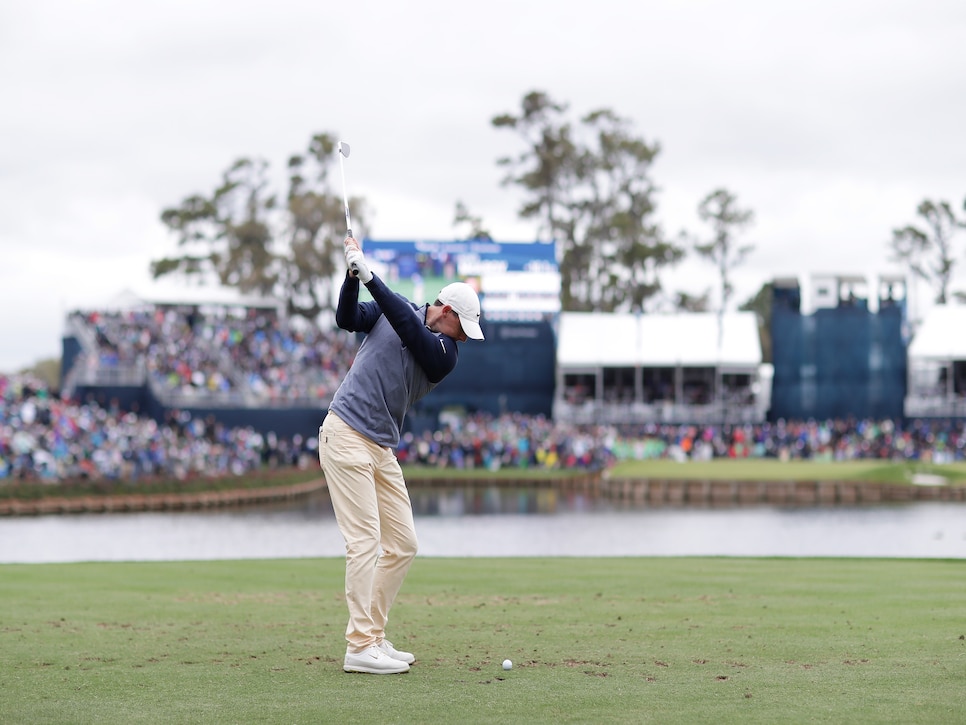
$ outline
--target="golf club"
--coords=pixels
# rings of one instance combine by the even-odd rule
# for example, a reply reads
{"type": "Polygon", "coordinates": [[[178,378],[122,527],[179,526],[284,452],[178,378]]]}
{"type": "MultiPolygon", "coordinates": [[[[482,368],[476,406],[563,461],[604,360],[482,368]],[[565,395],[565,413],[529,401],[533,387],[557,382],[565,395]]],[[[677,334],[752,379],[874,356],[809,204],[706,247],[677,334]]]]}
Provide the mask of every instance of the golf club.
{"type": "MultiPolygon", "coordinates": [[[[352,237],[351,219],[348,202],[347,192],[344,169],[344,159],[349,157],[350,152],[350,148],[347,143],[340,141],[337,146],[339,157],[343,191],[344,207],[345,217],[347,230],[346,237],[352,237]]],[[[351,273],[357,277],[358,271],[353,264],[351,273]]]]}

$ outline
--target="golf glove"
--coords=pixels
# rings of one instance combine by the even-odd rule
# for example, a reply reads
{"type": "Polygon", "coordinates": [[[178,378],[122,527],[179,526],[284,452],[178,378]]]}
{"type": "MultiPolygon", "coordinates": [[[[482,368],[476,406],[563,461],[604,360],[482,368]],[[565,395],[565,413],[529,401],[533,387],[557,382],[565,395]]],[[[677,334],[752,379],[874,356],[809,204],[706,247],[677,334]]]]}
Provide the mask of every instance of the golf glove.
{"type": "Polygon", "coordinates": [[[373,279],[373,274],[369,269],[362,251],[356,248],[348,248],[345,254],[349,269],[354,275],[358,277],[364,285],[373,279]]]}

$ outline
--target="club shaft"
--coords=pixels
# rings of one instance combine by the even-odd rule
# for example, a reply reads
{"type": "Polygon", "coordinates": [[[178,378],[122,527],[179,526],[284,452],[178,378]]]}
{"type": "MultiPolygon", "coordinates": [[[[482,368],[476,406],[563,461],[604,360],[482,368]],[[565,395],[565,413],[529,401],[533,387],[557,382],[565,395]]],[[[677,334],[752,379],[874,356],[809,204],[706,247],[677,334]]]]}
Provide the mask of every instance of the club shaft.
{"type": "MultiPolygon", "coordinates": [[[[340,168],[342,183],[345,219],[347,231],[346,234],[347,238],[352,236],[352,227],[347,194],[347,188],[345,180],[344,163],[344,156],[340,148],[339,152],[340,168]]],[[[350,273],[354,276],[358,276],[358,270],[357,266],[354,262],[350,267],[350,273]]]]}
{"type": "Polygon", "coordinates": [[[344,205],[344,209],[347,231],[347,236],[352,236],[351,221],[347,193],[347,189],[345,180],[344,163],[344,158],[340,151],[339,155],[340,161],[340,169],[342,181],[344,205]]]}

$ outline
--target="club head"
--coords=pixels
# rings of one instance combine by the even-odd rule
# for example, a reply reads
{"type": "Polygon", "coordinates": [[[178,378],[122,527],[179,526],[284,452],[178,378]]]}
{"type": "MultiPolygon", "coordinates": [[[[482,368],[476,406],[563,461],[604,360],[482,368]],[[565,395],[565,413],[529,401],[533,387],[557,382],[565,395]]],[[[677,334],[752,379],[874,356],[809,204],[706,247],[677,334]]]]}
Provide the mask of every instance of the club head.
{"type": "Polygon", "coordinates": [[[343,157],[348,158],[350,154],[350,148],[348,144],[340,141],[338,144],[338,151],[343,157]]]}

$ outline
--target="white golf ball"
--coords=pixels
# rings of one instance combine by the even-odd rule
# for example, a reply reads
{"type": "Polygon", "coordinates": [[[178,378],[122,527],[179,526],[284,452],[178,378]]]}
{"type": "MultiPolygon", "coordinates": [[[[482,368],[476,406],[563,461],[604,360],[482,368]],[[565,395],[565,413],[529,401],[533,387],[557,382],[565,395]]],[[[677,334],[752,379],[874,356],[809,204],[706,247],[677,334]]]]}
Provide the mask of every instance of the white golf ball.
{"type": "Polygon", "coordinates": [[[511,670],[513,666],[512,661],[509,659],[505,659],[502,665],[504,670],[511,670]]]}

